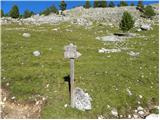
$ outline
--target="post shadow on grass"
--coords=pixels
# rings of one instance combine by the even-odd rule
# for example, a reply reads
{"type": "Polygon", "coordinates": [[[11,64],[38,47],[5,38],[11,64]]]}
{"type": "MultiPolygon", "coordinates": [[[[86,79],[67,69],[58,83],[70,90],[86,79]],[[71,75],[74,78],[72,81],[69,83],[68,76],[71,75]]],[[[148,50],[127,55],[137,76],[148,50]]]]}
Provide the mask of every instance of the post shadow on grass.
{"type": "Polygon", "coordinates": [[[66,75],[65,77],[64,75],[64,81],[67,82],[68,82],[69,92],[70,93],[71,92],[71,88],[70,79],[70,75],[66,75]]]}

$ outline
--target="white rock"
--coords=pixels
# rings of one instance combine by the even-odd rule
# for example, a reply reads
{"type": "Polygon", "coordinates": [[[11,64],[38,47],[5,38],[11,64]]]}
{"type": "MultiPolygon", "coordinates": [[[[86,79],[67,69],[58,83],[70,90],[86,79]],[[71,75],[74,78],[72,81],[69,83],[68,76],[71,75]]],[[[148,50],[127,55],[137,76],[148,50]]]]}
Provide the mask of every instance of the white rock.
{"type": "Polygon", "coordinates": [[[160,116],[157,114],[151,114],[147,116],[146,119],[147,120],[159,120],[160,118],[160,116]]]}
{"type": "Polygon", "coordinates": [[[23,33],[23,35],[22,36],[27,38],[31,36],[30,33],[23,33]]]}
{"type": "Polygon", "coordinates": [[[139,95],[139,98],[142,99],[144,97],[141,95],[139,95]]]}
{"type": "Polygon", "coordinates": [[[9,83],[7,81],[6,86],[9,86],[9,83]]]}
{"type": "Polygon", "coordinates": [[[107,105],[107,108],[110,108],[110,105],[107,105]]]}
{"type": "Polygon", "coordinates": [[[136,120],[138,117],[138,115],[134,114],[133,116],[136,120]]]}
{"type": "Polygon", "coordinates": [[[129,120],[131,117],[131,115],[128,115],[129,120]]]}
{"type": "Polygon", "coordinates": [[[16,97],[14,96],[10,99],[14,100],[16,97]]]}
{"type": "Polygon", "coordinates": [[[142,29],[137,29],[138,32],[142,31],[140,30],[142,29]]]}
{"type": "Polygon", "coordinates": [[[111,115],[118,116],[118,114],[117,109],[113,108],[111,112],[113,114],[111,115]]]}
{"type": "Polygon", "coordinates": [[[80,88],[76,87],[75,90],[74,94],[75,92],[74,98],[75,96],[74,100],[74,104],[75,108],[76,108],[83,111],[87,110],[91,110],[91,102],[92,100],[88,93],[86,93],[80,88]]]}
{"type": "Polygon", "coordinates": [[[34,51],[33,54],[35,56],[40,56],[40,52],[38,51],[34,51]]]}
{"type": "Polygon", "coordinates": [[[64,107],[66,108],[68,105],[69,104],[65,104],[64,107]]]}
{"type": "Polygon", "coordinates": [[[55,31],[59,31],[58,30],[57,28],[55,28],[51,30],[55,31]]]}
{"type": "Polygon", "coordinates": [[[136,109],[139,111],[143,111],[143,107],[140,106],[136,109]]]}
{"type": "Polygon", "coordinates": [[[97,117],[99,118],[97,119],[103,119],[105,118],[101,115],[97,117]]]}
{"type": "Polygon", "coordinates": [[[142,111],[137,112],[141,115],[144,115],[144,112],[142,111]]]}
{"type": "Polygon", "coordinates": [[[129,89],[128,87],[126,90],[127,91],[129,96],[132,96],[132,93],[129,89]]]}
{"type": "Polygon", "coordinates": [[[151,30],[151,25],[147,24],[143,24],[142,26],[141,24],[141,29],[144,30],[151,30]]]}
{"type": "Polygon", "coordinates": [[[140,53],[139,52],[135,52],[132,51],[128,52],[129,55],[135,57],[139,56],[140,53]]]}

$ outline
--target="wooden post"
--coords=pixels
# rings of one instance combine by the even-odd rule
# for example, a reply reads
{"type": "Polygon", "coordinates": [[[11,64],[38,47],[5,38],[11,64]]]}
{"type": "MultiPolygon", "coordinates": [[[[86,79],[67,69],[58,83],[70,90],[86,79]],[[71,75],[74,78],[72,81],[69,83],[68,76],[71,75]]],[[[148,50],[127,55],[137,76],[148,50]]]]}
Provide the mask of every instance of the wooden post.
{"type": "Polygon", "coordinates": [[[71,107],[75,108],[74,107],[74,59],[79,57],[82,55],[80,53],[76,51],[76,47],[77,48],[75,45],[71,44],[66,46],[65,46],[64,50],[65,48],[64,56],[65,58],[69,58],[70,60],[70,93],[71,103],[71,107]]]}
{"type": "Polygon", "coordinates": [[[70,90],[71,100],[71,107],[75,108],[74,107],[74,60],[72,57],[70,60],[70,84],[71,90],[70,88],[71,92],[70,90]]]}

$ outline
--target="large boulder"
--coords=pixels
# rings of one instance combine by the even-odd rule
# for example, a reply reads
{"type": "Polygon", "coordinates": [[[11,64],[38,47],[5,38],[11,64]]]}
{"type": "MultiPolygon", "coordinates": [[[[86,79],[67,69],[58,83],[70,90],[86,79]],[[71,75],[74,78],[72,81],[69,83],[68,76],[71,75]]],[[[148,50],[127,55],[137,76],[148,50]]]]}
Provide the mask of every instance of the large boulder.
{"type": "Polygon", "coordinates": [[[76,108],[83,111],[87,110],[91,110],[91,100],[92,100],[89,94],[84,92],[81,88],[77,87],[78,88],[75,88],[74,94],[75,92],[74,99],[74,104],[75,108],[76,108]]]}
{"type": "Polygon", "coordinates": [[[142,24],[141,27],[142,30],[151,30],[152,28],[150,24],[142,24]]]}

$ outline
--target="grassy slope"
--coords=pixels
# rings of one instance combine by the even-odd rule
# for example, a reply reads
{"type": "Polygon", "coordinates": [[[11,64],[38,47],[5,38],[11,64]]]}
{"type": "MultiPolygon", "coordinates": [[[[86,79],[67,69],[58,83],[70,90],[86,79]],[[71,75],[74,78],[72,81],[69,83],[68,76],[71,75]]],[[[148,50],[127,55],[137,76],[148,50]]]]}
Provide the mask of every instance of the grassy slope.
{"type": "Polygon", "coordinates": [[[106,35],[119,29],[95,25],[92,29],[87,30],[82,27],[72,26],[74,25],[69,26],[65,23],[60,25],[25,26],[11,25],[2,25],[2,85],[5,86],[5,83],[9,82],[10,84],[9,88],[12,94],[19,100],[28,100],[29,96],[37,94],[48,96],[47,104],[44,107],[42,111],[42,118],[97,118],[97,115],[102,115],[110,119],[110,110],[107,105],[117,108],[120,114],[130,113],[130,109],[134,109],[138,106],[137,102],[139,99],[138,95],[143,95],[141,102],[142,106],[146,106],[147,102],[153,98],[155,98],[158,103],[158,26],[154,26],[154,30],[141,32],[139,33],[147,37],[143,38],[133,38],[121,43],[104,43],[95,39],[96,36],[106,35]],[[64,81],[64,77],[69,74],[69,60],[64,59],[63,55],[64,51],[63,47],[71,42],[78,46],[78,51],[83,54],[79,59],[75,61],[75,77],[76,85],[86,90],[91,96],[93,100],[92,105],[93,109],[90,111],[84,112],[74,109],[68,108],[64,108],[64,104],[69,104],[68,83],[64,81]],[[119,53],[102,54],[98,53],[98,49],[103,48],[115,48],[119,46],[130,48],[130,50],[140,52],[140,56],[136,58],[129,56],[126,51],[119,53]],[[41,57],[33,57],[32,52],[38,49],[41,53],[41,57]],[[26,38],[22,37],[23,32],[27,32],[31,33],[31,38],[26,38]],[[7,28],[20,28],[22,27],[28,28],[25,30],[7,30],[7,28]],[[125,89],[129,87],[133,95],[129,96],[125,89]],[[65,32],[66,27],[73,30],[73,32],[65,32]],[[57,32],[50,29],[57,28],[58,27],[61,29],[57,32]],[[47,84],[51,84],[48,88],[44,88],[47,84]],[[35,31],[33,30],[47,30],[45,31],[35,31]]]}

